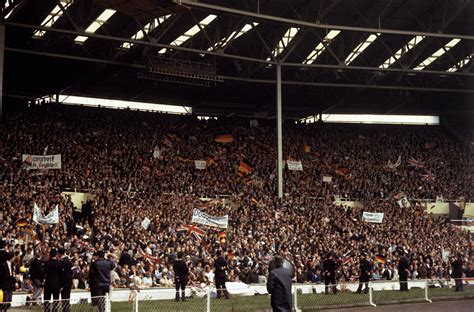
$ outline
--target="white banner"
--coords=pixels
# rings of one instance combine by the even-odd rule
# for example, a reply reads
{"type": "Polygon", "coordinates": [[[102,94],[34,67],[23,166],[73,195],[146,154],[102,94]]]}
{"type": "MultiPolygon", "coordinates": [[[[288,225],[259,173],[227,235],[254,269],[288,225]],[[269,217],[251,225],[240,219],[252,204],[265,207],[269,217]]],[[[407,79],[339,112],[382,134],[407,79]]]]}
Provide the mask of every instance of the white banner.
{"type": "Polygon", "coordinates": [[[202,170],[206,169],[206,166],[207,164],[205,160],[194,160],[195,165],[195,169],[202,170]]]}
{"type": "Polygon", "coordinates": [[[192,222],[214,227],[225,228],[229,227],[228,226],[228,215],[222,216],[223,217],[218,217],[212,216],[203,212],[198,209],[194,208],[196,209],[193,209],[192,222]]]}
{"type": "Polygon", "coordinates": [[[400,208],[407,208],[411,207],[411,205],[406,196],[397,201],[398,204],[400,208]]]}
{"type": "Polygon", "coordinates": [[[384,213],[376,213],[366,212],[364,211],[362,216],[362,220],[366,222],[375,223],[382,223],[384,217],[384,213]]]}
{"type": "Polygon", "coordinates": [[[155,146],[153,153],[153,158],[155,158],[156,159],[161,157],[161,151],[159,147],[157,146],[155,146]]]}
{"type": "Polygon", "coordinates": [[[61,154],[51,155],[36,155],[22,154],[22,161],[26,166],[26,170],[37,169],[61,169],[62,165],[61,154]]]}
{"type": "Polygon", "coordinates": [[[289,170],[293,170],[302,171],[303,169],[303,167],[301,161],[293,161],[287,160],[287,165],[289,170]]]}
{"type": "Polygon", "coordinates": [[[323,176],[322,182],[323,181],[325,183],[331,183],[332,181],[332,176],[323,176]]]}
{"type": "Polygon", "coordinates": [[[146,230],[147,230],[151,222],[151,220],[149,220],[146,216],[141,223],[141,226],[146,230]]]}
{"type": "Polygon", "coordinates": [[[42,212],[39,208],[35,202],[34,204],[33,221],[39,224],[44,224],[42,225],[50,224],[54,224],[59,223],[59,212],[58,205],[56,205],[52,212],[47,215],[48,216],[44,216],[42,212]]]}

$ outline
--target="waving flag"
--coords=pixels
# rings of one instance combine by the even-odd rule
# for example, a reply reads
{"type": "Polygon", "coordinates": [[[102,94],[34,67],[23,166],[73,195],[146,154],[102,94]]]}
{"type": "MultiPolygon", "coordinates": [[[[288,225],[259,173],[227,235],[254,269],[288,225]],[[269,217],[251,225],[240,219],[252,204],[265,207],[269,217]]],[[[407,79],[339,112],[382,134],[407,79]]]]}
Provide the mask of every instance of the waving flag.
{"type": "Polygon", "coordinates": [[[392,163],[391,160],[388,160],[387,165],[386,163],[385,168],[392,169],[390,170],[395,170],[397,168],[401,165],[401,155],[400,155],[395,163],[392,163]]]}
{"type": "Polygon", "coordinates": [[[379,263],[384,264],[386,263],[386,257],[385,255],[377,254],[376,256],[375,254],[375,258],[374,261],[379,263]]]}
{"type": "Polygon", "coordinates": [[[409,166],[411,167],[415,167],[415,169],[423,168],[425,165],[425,163],[416,159],[412,157],[407,161],[409,166]]]}
{"type": "Polygon", "coordinates": [[[350,171],[348,167],[344,166],[339,166],[338,168],[337,166],[336,173],[346,178],[349,178],[350,176],[350,171]]]}
{"type": "Polygon", "coordinates": [[[227,135],[223,135],[217,136],[214,140],[215,142],[224,143],[229,143],[234,141],[233,135],[229,134],[227,135]]]}
{"type": "Polygon", "coordinates": [[[428,174],[422,175],[422,179],[423,181],[434,182],[436,180],[436,176],[435,175],[431,173],[426,173],[428,174]]]}
{"type": "Polygon", "coordinates": [[[185,232],[189,235],[190,235],[195,239],[199,241],[203,240],[202,239],[206,234],[205,230],[199,227],[194,225],[183,224],[177,228],[176,231],[179,232],[185,232]]]}
{"type": "Polygon", "coordinates": [[[251,174],[253,170],[253,169],[250,165],[243,161],[241,161],[238,168],[238,171],[243,173],[246,174],[251,174]]]}
{"type": "Polygon", "coordinates": [[[307,145],[304,145],[304,152],[306,153],[310,153],[311,151],[311,147],[307,145]]]}

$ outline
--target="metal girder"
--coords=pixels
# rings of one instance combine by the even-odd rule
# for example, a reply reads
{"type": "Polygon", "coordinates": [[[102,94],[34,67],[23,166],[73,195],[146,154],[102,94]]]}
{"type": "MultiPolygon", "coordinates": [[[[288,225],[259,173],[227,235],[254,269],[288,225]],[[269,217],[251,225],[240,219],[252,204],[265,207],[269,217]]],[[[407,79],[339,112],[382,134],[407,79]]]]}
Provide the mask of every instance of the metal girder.
{"type": "MultiPolygon", "coordinates": [[[[126,42],[143,45],[150,47],[154,47],[180,50],[194,53],[211,55],[219,57],[234,59],[258,63],[271,64],[276,64],[276,62],[266,60],[243,56],[210,51],[180,46],[172,46],[172,45],[133,39],[129,38],[116,37],[108,35],[104,35],[95,33],[88,33],[81,31],[77,31],[32,25],[9,22],[5,22],[5,25],[10,26],[49,31],[69,34],[74,35],[82,35],[96,38],[122,42],[126,42]]],[[[451,72],[427,70],[419,71],[411,69],[382,68],[374,67],[336,65],[314,64],[290,63],[281,63],[282,66],[287,67],[296,67],[319,68],[333,69],[354,70],[361,70],[383,72],[396,72],[420,74],[451,75],[464,76],[473,77],[474,73],[462,72],[451,72]]]]}
{"type": "Polygon", "coordinates": [[[450,34],[405,30],[380,28],[366,27],[361,27],[315,23],[276,16],[258,13],[211,4],[188,0],[175,0],[173,1],[180,4],[188,5],[193,7],[224,12],[232,14],[241,15],[252,17],[259,19],[290,24],[310,27],[322,29],[332,29],[354,31],[359,32],[384,33],[388,34],[405,35],[415,36],[417,35],[430,37],[447,38],[458,38],[468,40],[474,40],[474,35],[450,34]]]}
{"type": "MultiPolygon", "coordinates": [[[[336,83],[314,82],[305,82],[282,80],[282,84],[289,85],[311,86],[322,87],[360,88],[365,89],[407,90],[412,91],[441,92],[462,93],[474,94],[474,89],[457,89],[439,88],[417,87],[401,86],[379,85],[350,84],[346,83],[336,83]]],[[[120,66],[131,67],[139,69],[145,69],[146,65],[132,64],[124,62],[112,61],[101,59],[68,55],[56,53],[43,52],[21,49],[5,47],[6,51],[53,57],[83,61],[108,64],[120,66]]],[[[276,80],[245,78],[223,75],[218,75],[225,79],[246,82],[272,84],[276,84],[276,80]]]]}
{"type": "MultiPolygon", "coordinates": [[[[350,84],[344,83],[336,83],[314,82],[306,82],[292,81],[282,80],[282,84],[289,85],[309,86],[324,87],[336,87],[349,88],[374,89],[397,90],[419,91],[430,92],[437,92],[460,93],[465,93],[474,94],[474,89],[457,89],[420,87],[399,86],[379,85],[350,84]]],[[[230,76],[220,75],[223,79],[257,83],[275,84],[277,80],[267,79],[243,78],[230,76]]]]}

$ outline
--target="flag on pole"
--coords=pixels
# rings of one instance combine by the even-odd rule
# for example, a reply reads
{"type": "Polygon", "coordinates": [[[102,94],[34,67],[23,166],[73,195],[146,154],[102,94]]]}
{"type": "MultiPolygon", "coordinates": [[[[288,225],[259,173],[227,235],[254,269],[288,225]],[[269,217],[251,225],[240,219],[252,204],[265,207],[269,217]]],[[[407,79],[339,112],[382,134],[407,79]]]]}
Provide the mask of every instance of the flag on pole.
{"type": "Polygon", "coordinates": [[[206,235],[206,231],[198,226],[194,225],[183,224],[177,228],[176,231],[179,232],[185,232],[189,235],[190,235],[195,239],[199,241],[201,241],[204,236],[206,235]]]}

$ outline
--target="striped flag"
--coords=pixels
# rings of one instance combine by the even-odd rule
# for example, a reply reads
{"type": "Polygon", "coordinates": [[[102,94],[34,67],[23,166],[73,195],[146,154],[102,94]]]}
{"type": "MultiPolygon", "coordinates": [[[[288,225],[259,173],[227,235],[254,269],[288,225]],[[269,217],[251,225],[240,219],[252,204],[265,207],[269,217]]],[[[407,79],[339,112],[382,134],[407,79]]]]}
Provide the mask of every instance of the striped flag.
{"type": "Polygon", "coordinates": [[[253,170],[253,169],[250,165],[243,161],[240,161],[239,168],[238,166],[238,171],[241,172],[245,174],[251,174],[253,170]]]}
{"type": "Polygon", "coordinates": [[[384,255],[379,254],[375,255],[375,262],[383,264],[387,263],[386,262],[386,256],[384,255]]]}
{"type": "Polygon", "coordinates": [[[27,218],[21,218],[17,220],[16,221],[15,223],[17,227],[24,227],[28,225],[28,221],[27,218]]]}
{"type": "Polygon", "coordinates": [[[234,141],[234,139],[233,135],[229,134],[225,135],[223,135],[217,136],[214,140],[215,142],[224,143],[229,143],[234,141]]]}
{"type": "Polygon", "coordinates": [[[304,152],[306,153],[310,153],[311,151],[311,147],[305,144],[304,147],[304,152]]]}
{"type": "Polygon", "coordinates": [[[226,244],[227,242],[227,237],[225,232],[219,232],[219,243],[222,244],[226,244]]]}
{"type": "Polygon", "coordinates": [[[185,232],[189,235],[190,235],[195,239],[199,241],[201,241],[204,237],[206,235],[206,231],[198,226],[194,225],[183,224],[177,228],[176,231],[179,232],[185,232]]]}
{"type": "Polygon", "coordinates": [[[338,168],[337,166],[336,173],[346,178],[348,178],[350,173],[350,171],[348,167],[344,166],[339,166],[338,168]]]}

